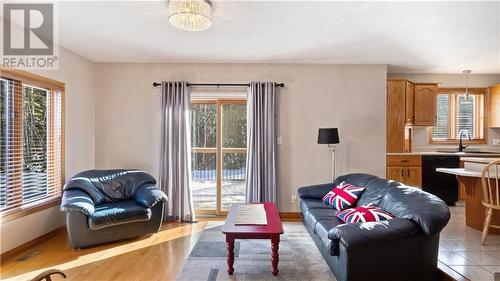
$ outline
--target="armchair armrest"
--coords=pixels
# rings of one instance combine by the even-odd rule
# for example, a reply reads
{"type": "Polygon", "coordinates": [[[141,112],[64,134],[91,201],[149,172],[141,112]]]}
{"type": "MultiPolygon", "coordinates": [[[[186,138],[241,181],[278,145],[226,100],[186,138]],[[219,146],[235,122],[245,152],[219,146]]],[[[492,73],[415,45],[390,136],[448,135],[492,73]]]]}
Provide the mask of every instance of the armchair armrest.
{"type": "Polygon", "coordinates": [[[328,238],[332,240],[332,254],[338,255],[339,251],[339,242],[347,249],[372,244],[376,244],[407,237],[415,235],[420,229],[413,221],[406,219],[396,218],[385,221],[377,222],[355,223],[351,223],[339,225],[331,229],[328,234],[328,238]]]}
{"type": "Polygon", "coordinates": [[[314,199],[321,199],[330,191],[334,188],[334,183],[324,183],[326,184],[321,184],[317,185],[309,186],[302,187],[298,189],[298,193],[299,197],[303,199],[307,198],[314,199]]]}
{"type": "Polygon", "coordinates": [[[157,187],[153,185],[148,185],[150,186],[144,186],[137,189],[133,195],[134,200],[138,203],[142,205],[147,208],[151,208],[159,202],[168,200],[168,199],[165,193],[163,192],[157,187]]]}
{"type": "Polygon", "coordinates": [[[80,190],[74,189],[70,189],[64,191],[61,202],[60,210],[63,212],[69,212],[78,211],[83,213],[89,216],[94,213],[95,208],[94,203],[91,198],[88,194],[80,190]]]}

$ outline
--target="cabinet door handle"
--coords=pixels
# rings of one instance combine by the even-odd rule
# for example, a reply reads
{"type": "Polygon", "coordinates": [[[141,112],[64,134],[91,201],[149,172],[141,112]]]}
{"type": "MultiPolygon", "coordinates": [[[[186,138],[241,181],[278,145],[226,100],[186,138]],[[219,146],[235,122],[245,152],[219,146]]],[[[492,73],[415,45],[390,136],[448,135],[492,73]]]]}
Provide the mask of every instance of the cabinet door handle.
{"type": "Polygon", "coordinates": [[[410,176],[410,170],[408,168],[407,173],[408,179],[410,176]]]}
{"type": "Polygon", "coordinates": [[[401,163],[407,163],[411,161],[408,160],[400,160],[401,163]]]}
{"type": "Polygon", "coordinates": [[[401,177],[404,177],[404,172],[402,168],[401,171],[401,177]]]}

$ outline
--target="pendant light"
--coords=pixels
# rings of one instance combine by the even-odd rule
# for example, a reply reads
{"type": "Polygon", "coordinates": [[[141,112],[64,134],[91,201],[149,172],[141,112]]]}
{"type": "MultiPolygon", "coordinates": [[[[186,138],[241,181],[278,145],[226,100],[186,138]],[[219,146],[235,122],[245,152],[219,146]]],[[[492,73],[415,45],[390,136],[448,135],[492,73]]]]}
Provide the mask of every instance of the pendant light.
{"type": "Polygon", "coordinates": [[[462,72],[465,76],[465,88],[464,99],[467,101],[469,97],[468,86],[468,76],[471,72],[471,70],[463,70],[462,72]]]}
{"type": "Polygon", "coordinates": [[[212,23],[211,19],[212,13],[212,8],[211,3],[207,0],[170,0],[169,5],[169,15],[168,20],[173,26],[186,31],[202,31],[208,29],[212,23]]]}

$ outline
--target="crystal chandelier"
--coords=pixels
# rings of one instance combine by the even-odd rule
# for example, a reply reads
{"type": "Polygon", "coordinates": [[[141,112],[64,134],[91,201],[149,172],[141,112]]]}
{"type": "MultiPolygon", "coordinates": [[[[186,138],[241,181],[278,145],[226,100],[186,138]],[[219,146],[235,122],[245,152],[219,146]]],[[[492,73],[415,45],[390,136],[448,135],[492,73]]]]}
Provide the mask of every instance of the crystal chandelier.
{"type": "Polygon", "coordinates": [[[170,0],[169,5],[169,22],[174,26],[180,29],[187,31],[200,31],[208,29],[212,23],[211,21],[212,7],[208,0],[170,0]]]}

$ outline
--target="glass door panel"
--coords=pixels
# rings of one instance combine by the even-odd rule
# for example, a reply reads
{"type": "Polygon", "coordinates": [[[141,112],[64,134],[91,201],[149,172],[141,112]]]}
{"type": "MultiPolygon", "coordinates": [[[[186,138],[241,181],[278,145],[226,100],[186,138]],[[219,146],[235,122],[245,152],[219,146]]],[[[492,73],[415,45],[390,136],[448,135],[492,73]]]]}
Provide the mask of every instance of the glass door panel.
{"type": "Polygon", "coordinates": [[[247,136],[246,101],[220,101],[221,123],[221,151],[222,155],[221,190],[221,207],[222,211],[227,211],[232,203],[241,203],[245,202],[246,157],[247,136]]]}
{"type": "Polygon", "coordinates": [[[216,211],[217,207],[217,103],[214,102],[210,103],[195,103],[191,104],[190,118],[191,122],[191,145],[192,149],[191,154],[192,161],[191,184],[194,208],[196,210],[203,210],[216,211]]]}

